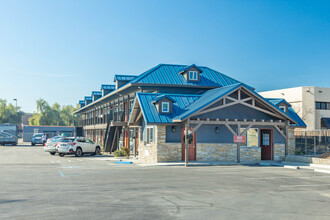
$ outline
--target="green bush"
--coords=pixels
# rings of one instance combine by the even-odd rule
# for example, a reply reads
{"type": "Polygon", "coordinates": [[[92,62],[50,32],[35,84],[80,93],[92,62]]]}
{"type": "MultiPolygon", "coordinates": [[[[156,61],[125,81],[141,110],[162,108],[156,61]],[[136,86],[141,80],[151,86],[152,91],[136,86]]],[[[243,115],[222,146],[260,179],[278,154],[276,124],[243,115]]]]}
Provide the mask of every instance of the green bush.
{"type": "Polygon", "coordinates": [[[117,150],[114,152],[114,156],[117,157],[121,157],[125,156],[123,151],[121,150],[117,150]]]}
{"type": "Polygon", "coordinates": [[[294,152],[296,153],[294,154],[299,155],[305,155],[306,154],[304,150],[298,150],[294,152]]]}
{"type": "Polygon", "coordinates": [[[129,158],[130,154],[130,152],[129,148],[124,147],[124,148],[121,149],[126,157],[129,158]]]}

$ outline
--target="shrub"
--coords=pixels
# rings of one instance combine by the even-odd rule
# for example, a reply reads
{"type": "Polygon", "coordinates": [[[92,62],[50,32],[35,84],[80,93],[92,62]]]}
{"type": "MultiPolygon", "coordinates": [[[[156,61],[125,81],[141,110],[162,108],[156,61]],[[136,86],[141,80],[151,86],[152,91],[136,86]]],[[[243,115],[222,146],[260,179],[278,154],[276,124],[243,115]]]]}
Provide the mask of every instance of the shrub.
{"type": "Polygon", "coordinates": [[[130,152],[129,148],[124,147],[124,148],[121,149],[126,157],[129,158],[130,154],[130,152]]]}
{"type": "Polygon", "coordinates": [[[121,157],[125,156],[123,151],[121,150],[117,150],[114,152],[114,156],[117,157],[121,157]]]}

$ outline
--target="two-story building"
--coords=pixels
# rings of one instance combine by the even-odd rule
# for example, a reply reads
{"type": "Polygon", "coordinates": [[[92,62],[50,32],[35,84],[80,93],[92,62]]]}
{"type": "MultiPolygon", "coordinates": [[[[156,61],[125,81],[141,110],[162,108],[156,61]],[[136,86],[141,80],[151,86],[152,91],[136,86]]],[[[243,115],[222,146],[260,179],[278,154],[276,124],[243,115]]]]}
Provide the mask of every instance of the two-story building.
{"type": "Polygon", "coordinates": [[[104,145],[104,151],[111,152],[121,147],[129,147],[134,155],[138,155],[139,159],[151,163],[165,161],[179,161],[185,159],[203,161],[234,161],[281,160],[288,154],[294,154],[294,138],[292,132],[292,127],[304,127],[305,125],[298,115],[294,112],[289,103],[282,99],[266,99],[256,93],[252,87],[212,69],[207,67],[192,65],[179,65],[161,64],[137,76],[121,75],[115,75],[114,81],[116,85],[102,85],[100,93],[93,92],[91,96],[86,96],[84,100],[79,101],[81,108],[74,112],[81,116],[81,125],[87,137],[104,145]]]}

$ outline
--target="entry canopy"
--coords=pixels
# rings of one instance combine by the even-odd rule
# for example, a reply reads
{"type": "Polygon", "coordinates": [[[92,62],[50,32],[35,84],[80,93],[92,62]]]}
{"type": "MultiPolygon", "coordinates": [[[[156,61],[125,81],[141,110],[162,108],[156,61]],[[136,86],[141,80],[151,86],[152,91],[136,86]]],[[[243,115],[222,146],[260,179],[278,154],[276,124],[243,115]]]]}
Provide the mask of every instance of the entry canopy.
{"type": "Polygon", "coordinates": [[[330,118],[321,118],[322,125],[323,123],[327,129],[330,129],[330,118]]]}

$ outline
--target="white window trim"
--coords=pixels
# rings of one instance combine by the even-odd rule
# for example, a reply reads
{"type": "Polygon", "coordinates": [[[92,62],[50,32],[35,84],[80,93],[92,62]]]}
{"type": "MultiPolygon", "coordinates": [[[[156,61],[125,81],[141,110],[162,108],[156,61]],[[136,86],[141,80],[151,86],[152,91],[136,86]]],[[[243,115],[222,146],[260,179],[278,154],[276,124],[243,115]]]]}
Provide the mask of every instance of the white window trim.
{"type": "Polygon", "coordinates": [[[193,81],[197,81],[198,79],[198,72],[196,71],[189,71],[188,75],[188,79],[193,81]],[[196,72],[196,76],[195,74],[196,72]],[[194,77],[195,76],[197,77],[194,77]]]}
{"type": "Polygon", "coordinates": [[[146,135],[146,140],[147,138],[146,142],[149,146],[150,144],[155,142],[155,127],[153,126],[147,126],[146,129],[147,134],[146,135]],[[152,137],[153,137],[150,141],[150,130],[152,130],[152,135],[153,133],[152,137]]]}
{"type": "Polygon", "coordinates": [[[170,103],[168,102],[162,102],[162,107],[161,105],[162,109],[162,112],[167,113],[169,113],[170,109],[169,111],[170,105],[170,103]],[[167,107],[167,111],[164,111],[164,104],[167,104],[168,108],[167,107]]]}
{"type": "Polygon", "coordinates": [[[286,112],[286,106],[279,106],[279,108],[285,112],[286,112]]]}

